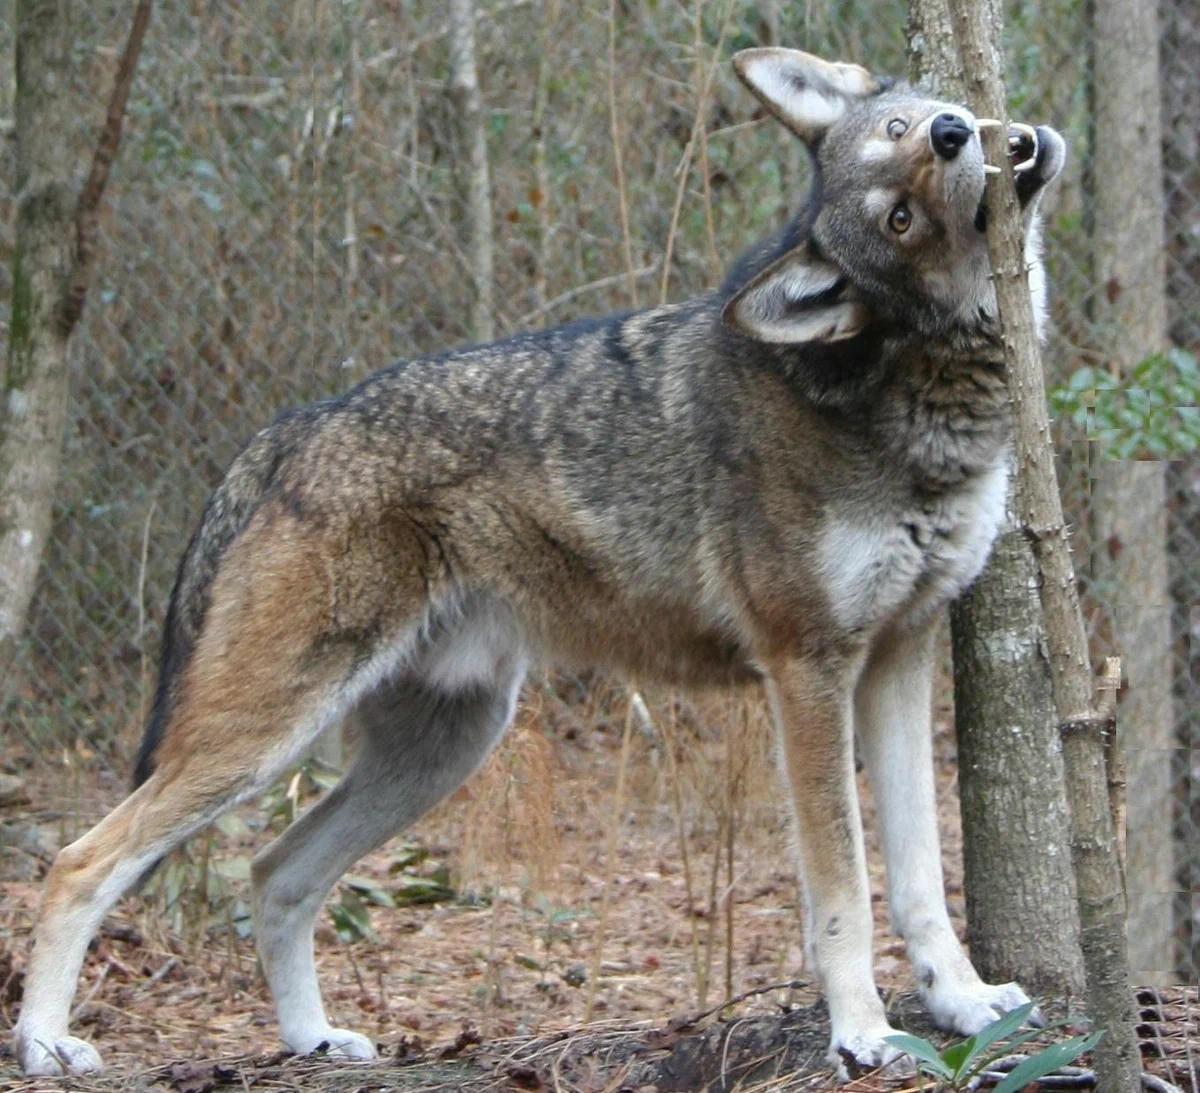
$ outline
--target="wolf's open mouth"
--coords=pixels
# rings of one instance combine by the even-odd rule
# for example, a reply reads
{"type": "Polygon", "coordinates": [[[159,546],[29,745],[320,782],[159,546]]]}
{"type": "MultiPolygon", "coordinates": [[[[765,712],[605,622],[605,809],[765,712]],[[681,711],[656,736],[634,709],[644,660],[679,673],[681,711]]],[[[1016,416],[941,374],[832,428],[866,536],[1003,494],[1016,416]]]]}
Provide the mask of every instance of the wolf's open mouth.
{"type": "MultiPolygon", "coordinates": [[[[1008,136],[1008,159],[1015,176],[1018,199],[1023,210],[1057,172],[1056,168],[1046,170],[1052,157],[1049,143],[1041,138],[1037,129],[1022,123],[1011,123],[1008,136]]],[[[986,231],[988,214],[986,199],[982,199],[976,213],[974,224],[977,231],[986,231]]],[[[999,169],[989,166],[984,169],[989,172],[999,169]]]]}
{"type": "Polygon", "coordinates": [[[1039,143],[1036,130],[1032,127],[1021,123],[1011,123],[1008,138],[1008,157],[1015,173],[1020,174],[1036,168],[1039,149],[1039,143]]]}

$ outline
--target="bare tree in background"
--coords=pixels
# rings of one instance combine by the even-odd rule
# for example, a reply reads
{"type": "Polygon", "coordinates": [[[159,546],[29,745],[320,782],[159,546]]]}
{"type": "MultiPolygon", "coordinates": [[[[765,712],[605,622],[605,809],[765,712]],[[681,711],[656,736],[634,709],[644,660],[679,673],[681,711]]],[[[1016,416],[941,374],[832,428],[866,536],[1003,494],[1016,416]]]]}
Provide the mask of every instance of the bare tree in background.
{"type": "Polygon", "coordinates": [[[109,106],[84,186],[76,195],[74,183],[75,164],[63,154],[61,135],[75,128],[77,105],[67,76],[72,39],[71,6],[56,0],[15,0],[15,178],[16,214],[10,321],[3,401],[0,405],[0,681],[5,681],[24,627],[49,531],[66,418],[68,343],[85,303],[95,257],[98,210],[120,142],[127,99],[150,14],[151,0],[140,0],[118,69],[109,106]]]}
{"type": "MultiPolygon", "coordinates": [[[[1119,661],[1110,660],[1099,693],[1092,673],[1056,473],[1044,381],[1026,269],[1022,220],[1012,171],[1001,169],[987,181],[988,243],[1014,414],[1014,444],[1018,471],[1017,506],[1023,532],[1032,542],[1040,576],[1039,588],[1046,630],[1063,753],[1089,1015],[1104,1035],[1095,1049],[1097,1087],[1109,1093],[1133,1093],[1141,1088],[1141,1064],[1129,976],[1125,894],[1106,776],[1106,739],[1114,730],[1119,661]]],[[[949,0],[953,29],[970,102],[979,115],[1007,119],[999,12],[989,12],[971,0],[949,0]]],[[[1007,128],[984,131],[984,157],[991,163],[1007,163],[1007,128]]]]}
{"type": "MultiPolygon", "coordinates": [[[[951,607],[956,725],[958,744],[968,942],[973,962],[986,980],[1019,980],[1033,991],[1061,996],[1083,990],[1083,972],[1069,843],[1061,748],[1033,553],[1016,520],[1010,492],[1007,516],[988,566],[971,590],[951,607]]],[[[965,91],[945,0],[910,0],[909,45],[911,74],[948,99],[964,101],[965,91]]]]}
{"type": "MultiPolygon", "coordinates": [[[[1155,461],[1102,459],[1093,473],[1094,575],[1113,609],[1114,643],[1120,653],[1128,690],[1121,703],[1116,754],[1127,757],[1128,799],[1126,869],[1130,908],[1130,962],[1136,982],[1173,984],[1172,892],[1175,887],[1172,837],[1171,750],[1174,745],[1171,615],[1167,549],[1167,494],[1165,464],[1155,461]]],[[[1092,0],[1091,13],[1093,122],[1092,179],[1093,311],[1112,374],[1125,378],[1143,360],[1166,349],[1167,332],[1158,35],[1155,0],[1092,0]]]]}
{"type": "Polygon", "coordinates": [[[449,41],[451,61],[450,94],[455,107],[459,132],[459,169],[462,173],[460,188],[464,196],[464,227],[470,270],[475,288],[468,325],[471,338],[477,341],[489,341],[494,335],[493,292],[493,246],[492,207],[485,119],[476,63],[475,13],[473,0],[451,0],[449,41]]]}
{"type": "Polygon", "coordinates": [[[1192,299],[1200,282],[1200,254],[1195,226],[1200,205],[1200,81],[1195,77],[1200,70],[1200,0],[1163,0],[1160,8],[1161,28],[1160,79],[1163,85],[1164,135],[1164,173],[1169,231],[1168,304],[1172,340],[1178,345],[1195,347],[1200,341],[1200,310],[1192,299]]]}

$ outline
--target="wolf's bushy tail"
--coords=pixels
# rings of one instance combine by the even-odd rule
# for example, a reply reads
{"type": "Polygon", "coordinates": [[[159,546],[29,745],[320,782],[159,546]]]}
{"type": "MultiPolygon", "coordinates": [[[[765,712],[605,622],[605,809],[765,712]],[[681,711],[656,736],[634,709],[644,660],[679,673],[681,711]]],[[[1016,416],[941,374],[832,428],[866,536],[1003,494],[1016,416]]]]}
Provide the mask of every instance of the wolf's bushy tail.
{"type": "Polygon", "coordinates": [[[153,701],[136,762],[133,779],[135,789],[149,779],[154,769],[155,754],[161,742],[176,696],[180,677],[191,656],[208,607],[211,585],[226,549],[240,533],[278,475],[280,467],[305,434],[304,426],[316,408],[289,412],[255,436],[237,456],[207,502],[200,521],[180,561],[164,625],[158,674],[153,701]]]}

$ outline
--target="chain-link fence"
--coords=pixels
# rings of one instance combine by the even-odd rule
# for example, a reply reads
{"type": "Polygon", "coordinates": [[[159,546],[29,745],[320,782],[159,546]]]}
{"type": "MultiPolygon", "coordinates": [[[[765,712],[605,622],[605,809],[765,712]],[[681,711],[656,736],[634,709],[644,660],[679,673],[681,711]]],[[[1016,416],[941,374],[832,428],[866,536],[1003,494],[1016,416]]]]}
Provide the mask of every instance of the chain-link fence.
{"type": "MultiPolygon", "coordinates": [[[[159,0],[131,99],[128,129],[103,221],[104,249],[71,358],[71,406],[62,483],[8,729],[44,746],[86,746],[122,770],[139,731],[174,568],[206,495],[241,442],[282,407],[337,391],[389,361],[464,340],[472,279],[460,241],[453,110],[446,92],[449,59],[442,5],[395,0],[316,0],[295,4],[159,0]]],[[[726,58],[734,49],[773,40],[900,74],[905,70],[903,0],[705,4],[698,25],[694,5],[618,2],[613,64],[637,300],[625,275],[609,104],[609,5],[532,0],[482,0],[479,6],[479,70],[485,98],[496,234],[496,317],[499,332],[658,299],[665,289],[661,261],[703,77],[720,44],[702,144],[686,185],[665,293],[674,299],[708,286],[745,244],[771,229],[804,188],[804,157],[734,81],[726,58]]],[[[1064,180],[1047,199],[1048,264],[1054,289],[1048,366],[1057,384],[1106,359],[1090,250],[1087,6],[1071,0],[1009,2],[1009,76],[1015,116],[1056,125],[1074,149],[1064,180]]],[[[1165,465],[1171,633],[1162,670],[1173,685],[1172,783],[1158,842],[1173,830],[1174,891],[1155,893],[1177,925],[1173,970],[1193,980],[1200,965],[1199,843],[1200,785],[1200,457],[1191,452],[1165,465]]],[[[1200,155],[1196,154],[1200,41],[1194,5],[1163,0],[1162,69],[1170,330],[1177,348],[1200,349],[1200,155]]],[[[81,6],[70,77],[77,83],[79,130],[66,136],[82,172],[129,23],[131,4],[102,0],[81,6]]],[[[1065,422],[1062,437],[1064,486],[1097,657],[1112,650],[1114,594],[1095,573],[1094,442],[1065,422]]],[[[0,157],[0,319],[9,302],[12,209],[9,157],[0,157]]],[[[12,1],[0,2],[0,56],[11,57],[12,1]]],[[[11,117],[11,80],[0,86],[0,117],[11,117]]]]}

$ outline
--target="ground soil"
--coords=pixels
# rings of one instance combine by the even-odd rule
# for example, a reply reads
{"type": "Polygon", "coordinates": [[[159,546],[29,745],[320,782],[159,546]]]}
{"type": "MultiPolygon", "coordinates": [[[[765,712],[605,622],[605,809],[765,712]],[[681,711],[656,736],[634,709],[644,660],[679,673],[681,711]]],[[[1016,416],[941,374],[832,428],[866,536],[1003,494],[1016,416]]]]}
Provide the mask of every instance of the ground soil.
{"type": "MultiPolygon", "coordinates": [[[[828,1088],[833,1080],[822,1059],[829,1028],[803,961],[798,897],[788,846],[786,815],[769,769],[759,711],[729,703],[686,708],[669,733],[676,750],[666,753],[662,726],[638,725],[631,734],[626,792],[614,834],[614,793],[624,728],[623,692],[599,687],[573,697],[559,688],[531,695],[517,733],[476,779],[410,832],[356,866],[356,893],[338,890],[331,901],[367,930],[327,914],[317,929],[317,962],[331,1021],[375,1036],[384,1062],[366,1068],[280,1056],[272,1010],[244,924],[245,872],[251,852],[318,791],[304,775],[199,839],[167,868],[170,882],[124,899],[109,918],[84,967],[71,1030],[95,1042],[108,1067],[103,1078],[70,1082],[80,1091],[167,1087],[190,1093],[222,1088],[361,1089],[666,1089],[751,1087],[828,1088]],[[726,856],[713,871],[714,851],[729,845],[722,819],[732,806],[735,822],[732,883],[726,856]],[[402,901],[448,881],[449,897],[428,905],[402,901]],[[745,999],[698,1021],[694,1015],[748,991],[745,999]],[[721,719],[740,724],[744,744],[732,745],[721,719]],[[386,901],[401,893],[401,907],[371,906],[372,894],[386,901]],[[680,816],[687,844],[687,870],[680,840],[680,816]]],[[[26,798],[1,807],[0,1039],[19,1012],[22,970],[42,876],[54,848],[84,829],[122,796],[120,762],[82,750],[60,755],[13,747],[2,764],[23,781],[26,798]]],[[[876,928],[876,976],[899,1025],[930,1033],[905,993],[911,984],[902,946],[890,935],[870,799],[863,786],[876,928]]],[[[957,929],[964,929],[954,745],[943,709],[935,745],[948,902],[957,929]]],[[[1180,1082],[1200,1015],[1194,993],[1175,992],[1159,1012],[1143,999],[1147,1057],[1166,1056],[1180,1082]]],[[[0,1090],[30,1090],[46,1084],[21,1080],[11,1057],[0,1050],[0,1090]]],[[[865,1077],[857,1088],[898,1087],[865,1077]]],[[[671,717],[662,699],[652,707],[661,720],[671,717]]]]}

